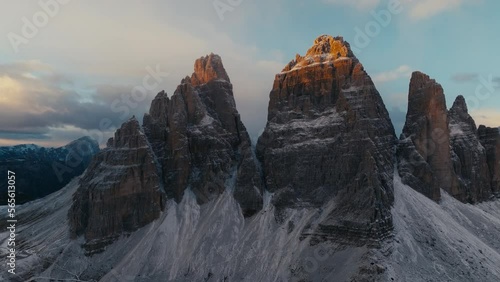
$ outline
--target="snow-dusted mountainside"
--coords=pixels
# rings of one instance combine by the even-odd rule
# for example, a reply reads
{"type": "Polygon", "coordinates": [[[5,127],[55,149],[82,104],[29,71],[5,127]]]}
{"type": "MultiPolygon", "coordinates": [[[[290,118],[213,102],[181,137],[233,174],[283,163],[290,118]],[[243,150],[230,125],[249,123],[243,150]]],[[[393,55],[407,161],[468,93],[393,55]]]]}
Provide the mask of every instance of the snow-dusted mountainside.
{"type": "Polygon", "coordinates": [[[442,190],[442,200],[439,204],[401,183],[400,176],[395,176],[395,205],[392,211],[394,220],[394,239],[386,246],[390,255],[383,259],[383,263],[387,268],[385,281],[411,281],[500,281],[500,200],[482,203],[478,205],[465,204],[455,199],[442,190]]]}
{"type": "MultiPolygon", "coordinates": [[[[18,180],[16,189],[17,195],[16,199],[17,203],[21,203],[43,197],[60,189],[66,185],[73,178],[81,174],[88,166],[93,156],[99,152],[99,147],[96,141],[89,137],[82,137],[62,147],[56,148],[47,148],[41,147],[31,144],[8,147],[0,147],[0,171],[3,175],[7,175],[7,169],[15,172],[18,176],[18,180]]],[[[5,205],[7,202],[7,183],[3,181],[0,184],[0,205],[5,205]]]]}
{"type": "MultiPolygon", "coordinates": [[[[438,204],[402,183],[397,173],[394,177],[395,202],[392,212],[394,223],[394,235],[377,248],[359,247],[328,242],[312,245],[310,239],[301,237],[302,231],[320,222],[333,207],[329,202],[322,209],[300,208],[289,213],[281,225],[276,222],[271,201],[273,194],[266,194],[265,208],[252,217],[245,219],[229,190],[215,200],[202,206],[197,205],[193,192],[188,191],[180,203],[169,200],[165,211],[159,219],[133,233],[122,236],[101,253],[86,257],[81,245],[83,240],[69,240],[67,212],[78,183],[78,178],[61,190],[45,198],[19,206],[19,226],[18,241],[23,242],[19,247],[17,266],[18,280],[7,275],[2,264],[2,276],[9,281],[50,281],[48,278],[63,281],[120,281],[487,281],[498,281],[500,277],[500,201],[483,203],[476,206],[459,202],[443,191],[442,202],[438,204]]],[[[3,231],[0,235],[2,258],[6,253],[5,246],[8,233],[3,231]]],[[[6,214],[5,208],[0,208],[0,214],[6,214]]]]}

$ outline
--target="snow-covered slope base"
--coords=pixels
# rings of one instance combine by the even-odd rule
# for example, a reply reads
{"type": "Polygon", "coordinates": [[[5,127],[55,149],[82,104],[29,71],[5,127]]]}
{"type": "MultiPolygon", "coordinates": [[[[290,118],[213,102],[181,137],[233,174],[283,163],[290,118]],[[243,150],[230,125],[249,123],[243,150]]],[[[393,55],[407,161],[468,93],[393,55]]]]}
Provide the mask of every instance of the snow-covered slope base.
{"type": "Polygon", "coordinates": [[[478,205],[463,204],[450,196],[442,189],[442,202],[438,204],[400,182],[400,177],[395,175],[395,206],[393,210],[394,227],[395,231],[394,241],[388,247],[392,255],[385,258],[383,264],[387,266],[386,277],[382,280],[391,281],[500,281],[500,201],[488,202],[478,205]]]}
{"type": "MultiPolygon", "coordinates": [[[[170,201],[161,218],[139,230],[121,238],[107,247],[104,252],[87,257],[81,246],[84,239],[70,240],[68,232],[67,212],[77,185],[73,181],[68,187],[46,198],[18,207],[20,228],[17,239],[20,245],[16,271],[18,277],[8,276],[2,264],[2,276],[10,281],[88,281],[277,281],[347,281],[362,268],[376,274],[375,266],[371,265],[370,250],[365,247],[349,247],[329,242],[311,246],[308,238],[300,240],[303,228],[313,228],[326,217],[333,208],[332,204],[327,205],[319,212],[315,209],[290,210],[284,224],[277,224],[274,214],[274,208],[270,203],[272,195],[266,194],[266,208],[248,220],[244,218],[230,188],[217,199],[200,207],[196,202],[195,195],[188,190],[180,204],[170,201]]],[[[1,255],[4,260],[6,252],[5,246],[8,233],[0,233],[1,255]]]]}
{"type": "MultiPolygon", "coordinates": [[[[2,278],[8,281],[121,281],[365,281],[500,281],[500,202],[490,202],[475,206],[463,204],[444,194],[442,203],[437,204],[401,183],[400,178],[395,175],[394,237],[384,242],[380,248],[355,247],[326,242],[311,246],[309,239],[301,239],[302,230],[312,229],[327,216],[334,207],[329,203],[321,209],[303,209],[289,210],[287,218],[282,225],[275,221],[274,208],[270,203],[272,195],[266,194],[265,209],[248,220],[244,218],[229,189],[217,199],[200,207],[192,193],[188,191],[180,205],[171,200],[160,219],[131,234],[125,235],[111,245],[102,253],[87,257],[82,247],[83,239],[69,240],[67,214],[78,179],[60,191],[45,198],[18,207],[17,264],[15,277],[7,274],[4,263],[0,267],[2,278]]],[[[0,234],[0,259],[5,261],[7,232],[0,234]]],[[[6,214],[5,207],[0,207],[2,217],[6,214]]]]}
{"type": "MultiPolygon", "coordinates": [[[[15,239],[16,261],[15,276],[7,273],[6,265],[8,252],[8,241],[10,233],[6,230],[7,224],[7,206],[0,206],[0,248],[0,259],[2,262],[0,265],[0,281],[25,281],[36,273],[40,273],[44,269],[53,264],[54,260],[63,252],[70,242],[67,216],[72,200],[72,195],[76,190],[80,176],[70,182],[67,186],[60,190],[43,198],[16,207],[16,235],[15,239]]],[[[67,267],[64,264],[62,268],[67,267]]]]}

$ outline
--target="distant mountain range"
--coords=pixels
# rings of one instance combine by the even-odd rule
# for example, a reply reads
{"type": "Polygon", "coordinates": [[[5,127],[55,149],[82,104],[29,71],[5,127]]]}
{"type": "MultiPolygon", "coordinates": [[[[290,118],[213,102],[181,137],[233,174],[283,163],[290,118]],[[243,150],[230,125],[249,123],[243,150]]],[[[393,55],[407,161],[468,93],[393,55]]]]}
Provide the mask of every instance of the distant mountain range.
{"type": "MultiPolygon", "coordinates": [[[[96,141],[88,137],[83,137],[59,148],[46,148],[35,145],[18,145],[10,147],[0,147],[0,171],[6,175],[8,170],[15,172],[17,176],[16,195],[16,203],[20,204],[29,201],[43,197],[60,189],[69,183],[72,178],[81,175],[90,162],[93,156],[99,152],[99,147],[96,141]]],[[[5,205],[7,202],[7,182],[2,181],[0,184],[0,205],[5,205]]]]}

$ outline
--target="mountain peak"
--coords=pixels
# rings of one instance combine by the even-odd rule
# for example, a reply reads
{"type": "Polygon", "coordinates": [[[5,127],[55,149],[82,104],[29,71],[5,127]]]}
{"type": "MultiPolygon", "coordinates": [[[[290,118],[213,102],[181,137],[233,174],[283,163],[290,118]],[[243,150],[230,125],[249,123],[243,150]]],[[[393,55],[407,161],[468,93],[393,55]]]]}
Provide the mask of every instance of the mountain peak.
{"type": "Polygon", "coordinates": [[[166,91],[164,90],[163,90],[158,93],[157,94],[154,99],[159,99],[168,98],[168,95],[166,91]]]}
{"type": "Polygon", "coordinates": [[[458,181],[451,162],[450,139],[446,102],[444,91],[441,85],[424,73],[415,70],[412,75],[409,87],[407,116],[400,145],[398,149],[398,157],[400,161],[399,169],[403,182],[428,197],[436,201],[441,200],[441,188],[453,195],[457,194],[457,185],[458,181]],[[407,172],[415,170],[415,174],[407,172]],[[425,163],[424,167],[419,165],[425,163]],[[420,162],[416,162],[417,158],[420,162]]]}
{"type": "Polygon", "coordinates": [[[99,150],[99,145],[97,141],[93,138],[89,136],[85,136],[73,141],[62,147],[62,148],[71,149],[75,148],[77,152],[81,155],[85,153],[85,155],[92,155],[96,154],[99,150]]]}
{"type": "Polygon", "coordinates": [[[454,111],[458,111],[466,113],[468,112],[468,108],[464,97],[461,95],[459,95],[454,102],[452,107],[451,110],[454,111]]]}
{"type": "MultiPolygon", "coordinates": [[[[410,86],[415,89],[421,89],[433,86],[437,86],[441,87],[442,86],[438,83],[428,75],[422,72],[418,71],[414,71],[412,74],[410,82],[410,86]]],[[[410,91],[410,94],[415,93],[412,91],[410,91]]]]}
{"type": "Polygon", "coordinates": [[[118,148],[137,148],[145,145],[146,142],[144,136],[142,136],[141,126],[138,121],[134,115],[127,121],[122,124],[120,128],[116,130],[113,140],[113,147],[118,148]]]}
{"type": "Polygon", "coordinates": [[[335,37],[328,35],[322,35],[315,39],[313,46],[308,50],[304,56],[297,54],[295,60],[293,60],[284,68],[282,72],[286,72],[313,65],[328,63],[333,63],[338,60],[347,59],[356,59],[356,58],[350,47],[349,43],[340,36],[335,37]]]}
{"type": "Polygon", "coordinates": [[[321,35],[314,41],[314,45],[306,52],[306,57],[310,56],[323,55],[332,55],[336,59],[342,57],[352,57],[354,56],[350,48],[350,45],[340,36],[335,37],[328,35],[321,35]]]}
{"type": "Polygon", "coordinates": [[[191,85],[195,86],[207,83],[214,80],[224,80],[230,83],[230,80],[222,63],[222,60],[220,56],[212,53],[211,54],[200,58],[195,61],[194,68],[194,72],[191,77],[191,85]]]}

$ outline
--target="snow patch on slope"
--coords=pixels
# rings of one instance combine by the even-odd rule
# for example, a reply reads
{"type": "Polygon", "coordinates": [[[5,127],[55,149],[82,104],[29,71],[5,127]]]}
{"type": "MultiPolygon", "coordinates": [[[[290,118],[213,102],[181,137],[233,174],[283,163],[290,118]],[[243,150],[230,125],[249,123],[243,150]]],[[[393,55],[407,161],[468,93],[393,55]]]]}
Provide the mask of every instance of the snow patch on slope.
{"type": "Polygon", "coordinates": [[[462,129],[463,127],[464,129],[464,125],[452,123],[450,123],[449,128],[451,137],[452,136],[459,136],[464,134],[464,133],[462,129]]]}

